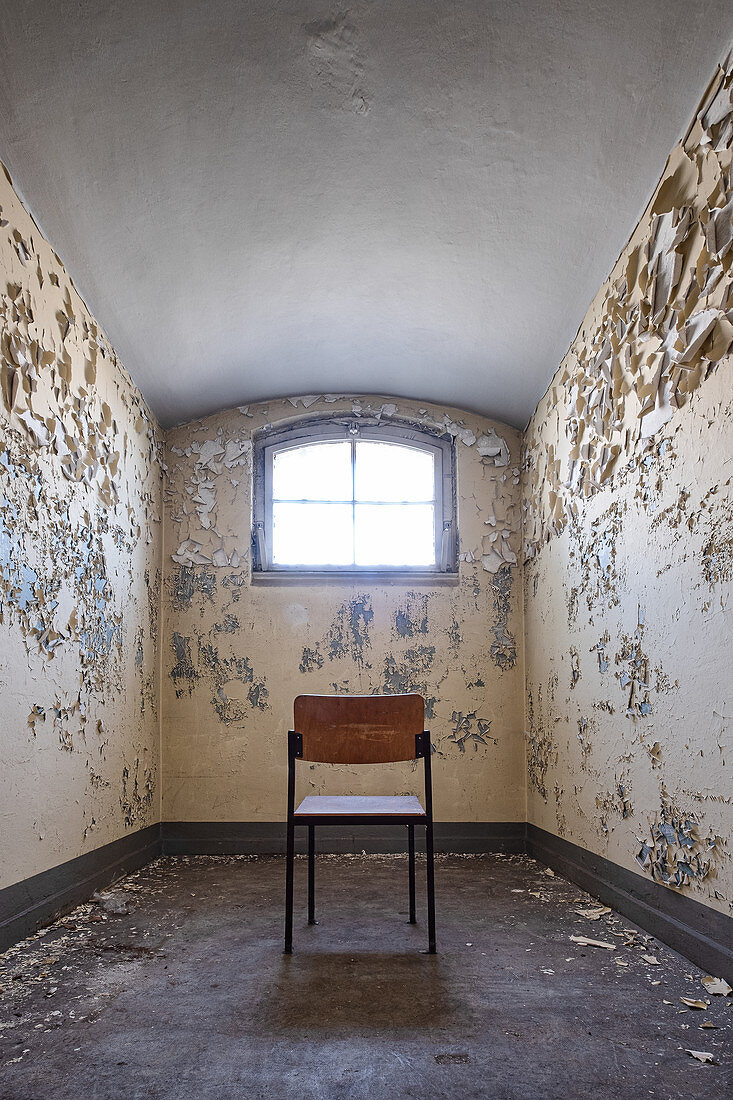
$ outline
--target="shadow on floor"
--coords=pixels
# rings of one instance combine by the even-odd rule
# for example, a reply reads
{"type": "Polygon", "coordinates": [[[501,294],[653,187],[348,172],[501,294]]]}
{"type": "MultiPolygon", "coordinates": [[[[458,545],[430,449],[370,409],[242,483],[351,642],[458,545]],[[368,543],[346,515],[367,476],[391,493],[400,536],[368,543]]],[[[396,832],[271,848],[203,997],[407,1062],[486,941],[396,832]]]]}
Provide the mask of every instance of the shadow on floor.
{"type": "Polygon", "coordinates": [[[338,953],[306,952],[302,950],[291,956],[281,956],[260,1002],[258,1017],[263,1030],[330,1031],[346,1028],[352,1033],[355,1029],[399,1031],[446,1026],[465,1008],[452,993],[441,966],[440,956],[418,953],[338,953]]]}

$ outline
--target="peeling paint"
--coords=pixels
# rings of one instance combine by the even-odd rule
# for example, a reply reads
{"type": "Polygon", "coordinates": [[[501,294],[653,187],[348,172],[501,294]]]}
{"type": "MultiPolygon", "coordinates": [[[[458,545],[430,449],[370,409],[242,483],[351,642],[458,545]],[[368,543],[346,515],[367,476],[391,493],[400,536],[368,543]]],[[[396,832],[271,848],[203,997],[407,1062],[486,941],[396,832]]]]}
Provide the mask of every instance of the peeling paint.
{"type": "MultiPolygon", "coordinates": [[[[177,660],[170,672],[170,677],[176,685],[183,682],[189,695],[192,691],[194,682],[199,678],[200,673],[193,663],[191,655],[191,639],[174,631],[172,638],[172,646],[177,660]]],[[[179,698],[184,693],[184,686],[176,687],[176,693],[179,698]]]]}
{"type": "Polygon", "coordinates": [[[416,692],[423,695],[426,705],[425,709],[426,719],[434,719],[435,713],[436,697],[431,694],[431,675],[436,655],[436,646],[419,645],[405,650],[403,660],[399,661],[391,654],[385,657],[382,679],[378,690],[385,694],[398,694],[416,692]]]}
{"type": "Polygon", "coordinates": [[[490,648],[491,659],[496,666],[504,671],[515,666],[517,658],[517,650],[514,636],[508,629],[508,624],[511,606],[511,596],[513,576],[511,567],[502,564],[493,577],[491,584],[494,595],[494,607],[496,618],[491,627],[494,638],[490,648]]]}
{"type": "Polygon", "coordinates": [[[428,624],[428,596],[409,592],[406,604],[397,610],[395,620],[395,628],[397,636],[401,638],[413,638],[419,634],[427,634],[429,629],[428,624]]]}
{"type": "Polygon", "coordinates": [[[311,672],[322,668],[324,663],[324,658],[317,643],[314,649],[308,646],[304,646],[301,660],[299,666],[301,673],[311,672]]]}
{"type": "Polygon", "coordinates": [[[650,824],[648,836],[637,839],[640,847],[635,859],[639,866],[658,882],[679,889],[689,885],[692,880],[703,882],[714,868],[721,840],[718,836],[701,834],[699,820],[692,814],[679,814],[663,803],[661,809],[650,824]]]}
{"type": "Polygon", "coordinates": [[[212,570],[193,566],[182,566],[172,574],[170,582],[173,604],[176,609],[182,609],[190,605],[196,593],[212,601],[216,590],[216,575],[212,570]]]}
{"type": "Polygon", "coordinates": [[[351,599],[340,608],[326,636],[325,645],[329,660],[349,658],[358,664],[365,664],[365,651],[370,647],[369,628],[374,616],[369,595],[362,595],[351,599]]]}
{"type": "Polygon", "coordinates": [[[461,753],[466,753],[466,743],[472,743],[476,751],[479,745],[486,746],[490,743],[498,746],[498,740],[490,734],[491,720],[479,717],[473,712],[466,714],[454,711],[451,717],[451,722],[453,726],[453,730],[448,740],[457,745],[461,753]]]}

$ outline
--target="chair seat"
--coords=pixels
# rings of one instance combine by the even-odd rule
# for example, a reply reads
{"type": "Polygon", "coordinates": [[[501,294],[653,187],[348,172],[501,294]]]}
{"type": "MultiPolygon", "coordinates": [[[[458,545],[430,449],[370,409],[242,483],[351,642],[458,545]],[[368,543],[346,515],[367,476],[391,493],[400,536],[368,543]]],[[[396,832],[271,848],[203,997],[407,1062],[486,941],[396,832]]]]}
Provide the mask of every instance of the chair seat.
{"type": "Polygon", "coordinates": [[[409,822],[425,821],[426,816],[421,804],[416,796],[307,796],[295,811],[294,817],[295,821],[302,824],[311,823],[325,824],[334,823],[343,823],[345,818],[364,821],[379,818],[389,818],[399,821],[409,822]]]}

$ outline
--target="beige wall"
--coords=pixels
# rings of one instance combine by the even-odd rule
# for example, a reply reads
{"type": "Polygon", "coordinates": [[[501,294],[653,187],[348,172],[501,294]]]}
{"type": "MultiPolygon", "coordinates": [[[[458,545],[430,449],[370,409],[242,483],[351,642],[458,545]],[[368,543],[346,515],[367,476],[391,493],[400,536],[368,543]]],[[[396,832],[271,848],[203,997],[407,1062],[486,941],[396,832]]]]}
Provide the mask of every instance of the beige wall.
{"type": "Polygon", "coordinates": [[[0,777],[0,886],[9,885],[160,819],[158,630],[161,544],[161,483],[156,426],[138,393],[72,285],[68,274],[18,199],[0,165],[0,556],[0,678],[2,746],[0,777]]]}
{"type": "Polygon", "coordinates": [[[525,612],[529,820],[643,875],[650,875],[726,913],[733,906],[731,740],[731,583],[733,579],[733,406],[730,346],[733,339],[731,217],[731,79],[720,72],[684,142],[673,151],[658,189],[622,257],[589,310],[576,339],[530,423],[525,438],[525,612]]]}
{"type": "MultiPolygon", "coordinates": [[[[428,724],[437,748],[434,769],[436,818],[448,821],[525,820],[522,733],[521,590],[516,559],[520,546],[519,433],[473,415],[391,399],[319,397],[275,402],[222,413],[167,433],[163,661],[165,818],[175,820],[281,820],[285,810],[286,732],[292,725],[292,701],[298,693],[420,691],[429,701],[428,724]],[[254,587],[250,582],[252,433],[266,425],[338,413],[419,423],[455,435],[461,560],[458,587],[371,583],[254,587]],[[503,454],[488,456],[498,437],[506,442],[503,454]]],[[[341,789],[357,793],[419,790],[421,775],[410,764],[390,769],[333,769],[320,765],[307,768],[301,793],[341,789]]]]}

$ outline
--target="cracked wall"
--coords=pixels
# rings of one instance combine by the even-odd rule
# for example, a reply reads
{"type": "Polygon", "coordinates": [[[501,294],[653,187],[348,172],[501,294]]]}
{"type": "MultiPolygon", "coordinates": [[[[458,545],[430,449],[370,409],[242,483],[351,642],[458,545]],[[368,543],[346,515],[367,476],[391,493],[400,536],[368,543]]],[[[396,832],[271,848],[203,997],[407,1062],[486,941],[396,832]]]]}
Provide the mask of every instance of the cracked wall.
{"type": "Polygon", "coordinates": [[[733,196],[731,162],[733,76],[718,72],[682,143],[672,152],[658,187],[628,245],[589,310],[575,340],[527,428],[524,455],[526,704],[529,821],[726,913],[733,908],[730,655],[733,650],[731,611],[733,420],[731,342],[733,338],[733,196]]]}
{"type": "MultiPolygon", "coordinates": [[[[516,431],[467,413],[386,398],[316,395],[230,410],[166,433],[163,677],[165,789],[164,815],[167,820],[282,820],[286,806],[286,731],[291,727],[293,698],[302,693],[394,693],[418,690],[427,700],[427,721],[436,749],[434,766],[435,812],[440,821],[524,820],[525,802],[522,737],[521,630],[519,436],[516,431]],[[374,582],[252,586],[250,578],[253,433],[268,424],[279,428],[304,416],[344,415],[414,423],[456,440],[460,574],[458,586],[374,582]]],[[[421,772],[410,764],[377,769],[303,765],[301,793],[420,791],[421,772]]]]}
{"type": "Polygon", "coordinates": [[[0,780],[0,886],[9,885],[159,820],[159,687],[157,645],[161,573],[161,476],[159,432],[141,397],[74,288],[69,275],[21,203],[0,164],[0,689],[2,693],[3,765],[0,780]]]}

